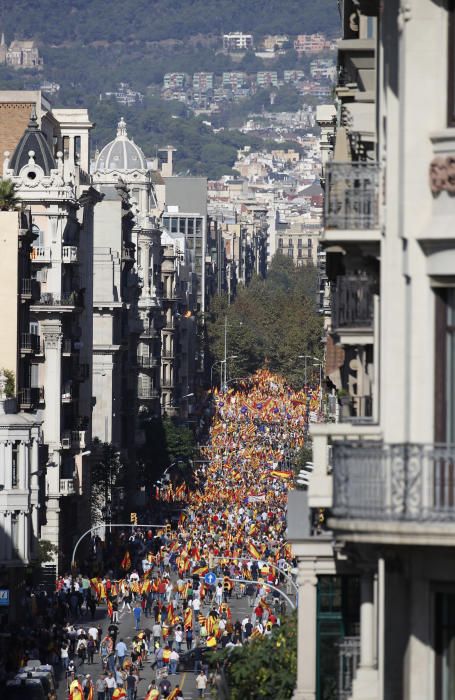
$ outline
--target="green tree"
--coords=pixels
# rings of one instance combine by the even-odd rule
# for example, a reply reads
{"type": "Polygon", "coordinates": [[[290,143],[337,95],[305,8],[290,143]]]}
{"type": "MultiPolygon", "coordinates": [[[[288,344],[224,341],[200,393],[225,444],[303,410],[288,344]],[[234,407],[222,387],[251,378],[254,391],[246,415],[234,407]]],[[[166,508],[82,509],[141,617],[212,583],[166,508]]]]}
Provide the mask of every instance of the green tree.
{"type": "Polygon", "coordinates": [[[0,180],[0,211],[11,211],[17,209],[20,201],[16,193],[16,185],[9,179],[0,180]]]}
{"type": "Polygon", "coordinates": [[[5,393],[7,398],[11,398],[15,396],[15,376],[13,371],[8,369],[3,368],[2,371],[6,378],[5,389],[5,393]]]}
{"type": "Polygon", "coordinates": [[[227,653],[222,653],[221,658],[224,663],[224,672],[230,700],[253,700],[277,698],[284,700],[291,698],[295,687],[297,668],[297,632],[296,615],[284,618],[280,627],[275,629],[269,637],[264,637],[251,641],[246,646],[234,648],[227,653]]]}
{"type": "Polygon", "coordinates": [[[224,322],[227,318],[227,356],[237,356],[228,362],[229,377],[247,376],[267,364],[272,371],[280,372],[292,386],[301,386],[304,381],[304,365],[299,355],[309,354],[317,356],[321,355],[322,320],[318,312],[317,301],[318,277],[317,272],[313,266],[296,267],[290,258],[278,254],[273,259],[266,279],[255,277],[249,286],[240,288],[233,304],[228,306],[226,297],[218,297],[213,301],[208,317],[207,327],[211,360],[212,364],[224,358],[224,322]]]}

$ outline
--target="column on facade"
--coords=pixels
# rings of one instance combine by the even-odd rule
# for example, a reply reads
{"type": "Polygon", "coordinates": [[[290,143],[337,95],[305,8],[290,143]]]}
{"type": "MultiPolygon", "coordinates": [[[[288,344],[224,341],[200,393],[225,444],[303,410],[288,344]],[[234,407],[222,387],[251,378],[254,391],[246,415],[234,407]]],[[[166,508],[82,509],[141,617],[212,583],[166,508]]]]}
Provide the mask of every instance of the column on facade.
{"type": "Polygon", "coordinates": [[[31,513],[31,521],[32,527],[30,547],[33,554],[36,550],[36,541],[39,536],[39,477],[38,473],[39,469],[39,442],[37,438],[33,438],[29,449],[30,467],[31,513]]]}
{"type": "Polygon", "coordinates": [[[297,683],[293,696],[293,700],[316,700],[316,656],[317,634],[317,577],[315,573],[313,562],[299,557],[297,581],[299,590],[298,605],[298,650],[297,683]]]}
{"type": "Polygon", "coordinates": [[[25,523],[26,515],[24,511],[20,511],[18,514],[18,542],[17,549],[18,555],[20,560],[24,562],[28,559],[27,555],[26,538],[26,528],[25,523]]]}
{"type": "Polygon", "coordinates": [[[62,336],[60,320],[41,321],[41,330],[44,337],[45,349],[45,372],[46,406],[43,425],[44,439],[49,447],[49,461],[46,476],[46,492],[47,496],[46,511],[46,524],[42,529],[42,536],[58,548],[59,544],[59,525],[60,471],[61,409],[61,348],[62,336]]]}
{"type": "Polygon", "coordinates": [[[2,559],[7,561],[12,559],[12,535],[11,522],[12,514],[10,511],[6,511],[4,514],[3,528],[5,535],[3,551],[3,555],[2,559]]]}
{"type": "Polygon", "coordinates": [[[3,441],[0,445],[0,485],[3,485],[4,488],[6,488],[5,480],[6,478],[6,445],[3,441]]]}
{"type": "Polygon", "coordinates": [[[378,691],[378,674],[376,664],[375,644],[376,630],[376,616],[374,592],[374,580],[372,571],[367,571],[362,574],[360,592],[361,596],[360,619],[360,663],[353,683],[352,694],[352,700],[376,700],[378,691]]]}
{"type": "Polygon", "coordinates": [[[5,469],[5,479],[4,484],[5,490],[10,490],[12,487],[12,445],[11,441],[4,442],[5,469]]]}
{"type": "Polygon", "coordinates": [[[28,467],[28,462],[26,454],[26,445],[22,440],[19,444],[18,453],[18,485],[19,489],[24,490],[28,489],[28,473],[27,475],[28,467]]]}

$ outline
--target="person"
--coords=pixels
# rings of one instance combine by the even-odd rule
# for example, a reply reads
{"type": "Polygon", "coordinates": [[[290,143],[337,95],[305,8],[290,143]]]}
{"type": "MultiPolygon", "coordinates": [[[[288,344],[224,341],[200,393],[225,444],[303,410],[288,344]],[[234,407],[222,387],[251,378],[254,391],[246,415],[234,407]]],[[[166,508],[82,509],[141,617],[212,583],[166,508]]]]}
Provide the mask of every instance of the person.
{"type": "Polygon", "coordinates": [[[177,684],[169,696],[169,700],[184,700],[184,697],[181,690],[177,684]]]}
{"type": "Polygon", "coordinates": [[[100,675],[97,680],[95,685],[95,689],[97,694],[97,700],[106,700],[106,690],[105,675],[100,675]]]}
{"type": "Polygon", "coordinates": [[[82,676],[77,677],[79,678],[74,679],[71,683],[69,690],[69,700],[84,700],[83,689],[81,681],[82,681],[82,676]]]}
{"type": "Polygon", "coordinates": [[[160,681],[159,685],[159,689],[161,694],[162,694],[163,698],[167,698],[168,697],[171,690],[171,685],[170,681],[166,678],[164,678],[160,681]]]}
{"type": "Polygon", "coordinates": [[[112,696],[112,700],[126,700],[126,691],[121,687],[117,687],[114,691],[112,696]]]}
{"type": "Polygon", "coordinates": [[[116,688],[116,683],[115,678],[112,671],[109,671],[106,678],[105,677],[106,695],[106,700],[110,700],[113,696],[114,689],[116,688]]]}
{"type": "Polygon", "coordinates": [[[205,691],[207,687],[207,677],[204,671],[202,670],[201,670],[196,678],[196,687],[198,691],[199,695],[199,697],[205,697],[205,691]]]}
{"type": "Polygon", "coordinates": [[[80,661],[79,666],[79,668],[83,665],[86,659],[87,648],[86,641],[85,639],[81,637],[78,642],[77,645],[76,649],[76,653],[80,661]]]}
{"type": "Polygon", "coordinates": [[[119,662],[120,667],[123,667],[123,663],[127,652],[127,647],[123,640],[123,638],[121,638],[117,643],[115,648],[117,656],[118,664],[119,662]]]}
{"type": "Polygon", "coordinates": [[[202,653],[201,649],[198,644],[197,642],[194,651],[194,672],[195,674],[198,670],[202,672],[202,653]]]}
{"type": "Polygon", "coordinates": [[[148,687],[146,697],[145,695],[145,700],[159,700],[160,694],[160,692],[156,686],[156,682],[152,681],[150,685],[148,687]]]}
{"type": "Polygon", "coordinates": [[[61,647],[60,654],[61,663],[64,670],[66,672],[68,668],[69,662],[69,657],[68,648],[67,644],[63,643],[61,647]]]}
{"type": "Polygon", "coordinates": [[[87,663],[90,665],[94,663],[94,654],[96,650],[96,644],[93,638],[90,636],[88,641],[87,644],[87,663]]]}
{"type": "Polygon", "coordinates": [[[133,612],[135,623],[135,629],[137,632],[140,628],[140,623],[142,610],[140,605],[139,602],[136,602],[134,607],[133,612]]]}
{"type": "Polygon", "coordinates": [[[137,681],[132,669],[131,669],[126,679],[127,700],[134,700],[137,686],[137,681]]]}
{"type": "Polygon", "coordinates": [[[177,667],[179,660],[179,656],[178,652],[174,649],[173,649],[170,654],[169,665],[169,671],[170,675],[175,675],[177,672],[177,667]]]}
{"type": "Polygon", "coordinates": [[[87,674],[84,681],[83,686],[84,700],[94,700],[94,686],[90,675],[88,674],[87,674]]]}

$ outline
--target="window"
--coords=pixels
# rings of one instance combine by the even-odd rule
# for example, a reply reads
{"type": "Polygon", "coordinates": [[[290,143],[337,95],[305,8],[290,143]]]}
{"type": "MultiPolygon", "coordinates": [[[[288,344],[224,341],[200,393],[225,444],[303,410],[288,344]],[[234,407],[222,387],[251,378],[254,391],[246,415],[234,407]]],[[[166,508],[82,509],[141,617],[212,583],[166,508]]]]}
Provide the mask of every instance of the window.
{"type": "Polygon", "coordinates": [[[448,27],[449,31],[448,44],[448,83],[447,98],[448,102],[447,107],[447,120],[448,126],[455,126],[455,0],[449,0],[448,10],[449,9],[448,17],[449,15],[448,27]]]}
{"type": "Polygon", "coordinates": [[[455,442],[455,287],[436,290],[436,296],[435,367],[435,442],[455,442]]]}
{"type": "Polygon", "coordinates": [[[283,240],[284,239],[280,238],[278,240],[278,246],[279,248],[283,248],[283,240]]]}
{"type": "Polygon", "coordinates": [[[19,520],[18,513],[14,512],[11,516],[11,531],[12,553],[12,558],[15,559],[19,558],[19,520]]]}
{"type": "Polygon", "coordinates": [[[455,591],[444,591],[437,592],[435,598],[435,616],[436,618],[434,628],[436,632],[435,647],[436,654],[435,675],[435,700],[452,700],[455,696],[455,591]]]}
{"type": "Polygon", "coordinates": [[[302,258],[302,251],[299,247],[298,252],[298,258],[302,258]]]}
{"type": "Polygon", "coordinates": [[[298,244],[298,248],[302,248],[302,239],[298,239],[297,244],[298,244]]]}
{"type": "Polygon", "coordinates": [[[185,234],[186,232],[186,220],[185,218],[181,218],[180,220],[179,218],[179,230],[181,234],[185,234]]]}
{"type": "Polygon", "coordinates": [[[12,445],[12,488],[18,488],[19,484],[19,479],[18,475],[19,471],[19,442],[15,441],[12,445]]]}

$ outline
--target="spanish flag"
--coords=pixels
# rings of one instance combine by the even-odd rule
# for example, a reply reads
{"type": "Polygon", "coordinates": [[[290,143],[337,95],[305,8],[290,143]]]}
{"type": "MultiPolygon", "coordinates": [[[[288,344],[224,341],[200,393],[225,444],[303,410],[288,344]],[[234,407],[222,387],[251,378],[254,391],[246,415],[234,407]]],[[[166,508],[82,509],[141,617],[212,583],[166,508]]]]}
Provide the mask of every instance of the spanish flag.
{"type": "Polygon", "coordinates": [[[250,542],[247,546],[247,550],[253,558],[257,559],[261,559],[261,554],[254,544],[250,542]]]}
{"type": "Polygon", "coordinates": [[[288,479],[292,478],[292,472],[287,471],[273,470],[270,473],[270,475],[276,478],[288,479]]]}
{"type": "Polygon", "coordinates": [[[131,568],[131,558],[128,550],[127,550],[121,562],[121,568],[127,571],[131,568]]]}
{"type": "Polygon", "coordinates": [[[209,572],[208,566],[202,566],[198,568],[193,570],[193,575],[197,575],[202,576],[209,572]]]}
{"type": "Polygon", "coordinates": [[[187,607],[184,613],[184,626],[185,630],[192,629],[192,622],[193,618],[192,609],[187,607]]]}
{"type": "Polygon", "coordinates": [[[108,598],[107,603],[107,612],[109,617],[112,618],[113,612],[113,607],[111,602],[108,598]]]}

